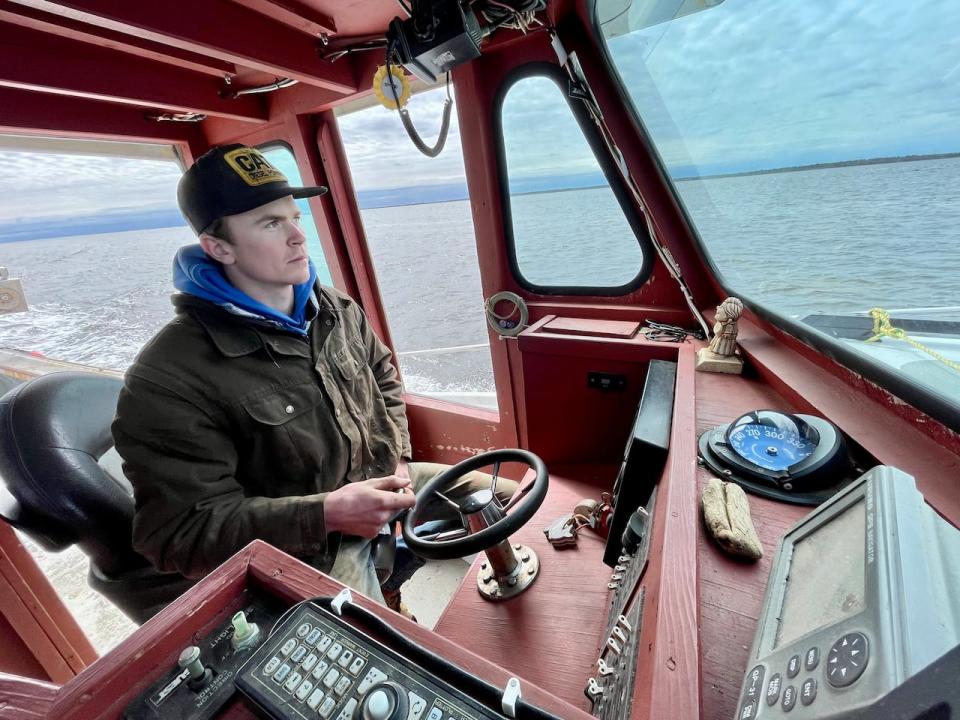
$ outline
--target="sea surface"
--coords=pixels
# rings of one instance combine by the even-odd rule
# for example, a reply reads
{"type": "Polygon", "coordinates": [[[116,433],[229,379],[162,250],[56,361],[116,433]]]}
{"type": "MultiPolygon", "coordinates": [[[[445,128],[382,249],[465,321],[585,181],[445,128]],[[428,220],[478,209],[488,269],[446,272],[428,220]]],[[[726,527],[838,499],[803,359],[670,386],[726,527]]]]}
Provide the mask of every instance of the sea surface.
{"type": "MultiPolygon", "coordinates": [[[[712,257],[731,286],[791,316],[864,311],[873,307],[902,308],[960,305],[960,160],[955,158],[680,181],[677,188],[712,257]]],[[[51,357],[120,370],[127,368],[142,345],[172,316],[171,260],[177,248],[194,240],[188,228],[182,227],[0,244],[0,264],[22,280],[31,311],[0,317],[0,346],[38,352],[51,357]]],[[[362,213],[386,310],[408,390],[416,392],[482,392],[494,389],[488,349],[422,355],[419,350],[488,344],[469,201],[368,209],[362,213]]],[[[523,195],[512,198],[521,269],[537,280],[556,276],[558,284],[620,284],[634,275],[640,253],[608,188],[523,195]]]]}

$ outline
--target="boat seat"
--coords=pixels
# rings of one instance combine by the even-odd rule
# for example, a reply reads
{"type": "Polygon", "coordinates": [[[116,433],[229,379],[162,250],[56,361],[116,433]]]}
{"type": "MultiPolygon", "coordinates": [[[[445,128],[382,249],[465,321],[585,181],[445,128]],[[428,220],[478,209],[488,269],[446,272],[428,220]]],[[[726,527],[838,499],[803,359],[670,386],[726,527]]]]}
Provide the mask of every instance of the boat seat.
{"type": "Polygon", "coordinates": [[[134,620],[142,623],[196,582],[175,573],[160,573],[132,548],[133,490],[119,466],[110,430],[122,381],[114,377],[82,372],[57,372],[26,381],[0,396],[0,477],[6,492],[0,492],[0,516],[49,551],[57,552],[75,544],[90,558],[88,583],[134,620]]]}

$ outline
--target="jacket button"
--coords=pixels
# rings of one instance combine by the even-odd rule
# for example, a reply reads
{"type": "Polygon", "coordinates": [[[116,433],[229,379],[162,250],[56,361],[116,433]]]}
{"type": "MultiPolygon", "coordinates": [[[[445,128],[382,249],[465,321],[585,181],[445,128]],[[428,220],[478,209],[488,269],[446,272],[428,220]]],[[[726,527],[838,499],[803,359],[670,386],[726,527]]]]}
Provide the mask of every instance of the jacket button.
{"type": "Polygon", "coordinates": [[[328,326],[332,326],[333,325],[333,321],[331,319],[327,319],[324,323],[328,326]]]}
{"type": "Polygon", "coordinates": [[[287,405],[285,409],[286,414],[291,414],[293,413],[295,408],[291,405],[287,405]]]}

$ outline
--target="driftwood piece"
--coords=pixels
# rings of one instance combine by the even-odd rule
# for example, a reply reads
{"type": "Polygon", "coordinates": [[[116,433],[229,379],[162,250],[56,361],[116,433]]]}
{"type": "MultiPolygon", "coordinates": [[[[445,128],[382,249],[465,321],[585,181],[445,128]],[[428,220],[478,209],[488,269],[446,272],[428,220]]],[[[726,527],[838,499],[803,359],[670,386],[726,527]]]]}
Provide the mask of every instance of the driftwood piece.
{"type": "Polygon", "coordinates": [[[709,531],[723,549],[730,553],[757,560],[763,556],[762,545],[752,522],[748,500],[742,488],[733,483],[724,482],[717,478],[712,478],[702,493],[702,503],[704,518],[709,531]]]}

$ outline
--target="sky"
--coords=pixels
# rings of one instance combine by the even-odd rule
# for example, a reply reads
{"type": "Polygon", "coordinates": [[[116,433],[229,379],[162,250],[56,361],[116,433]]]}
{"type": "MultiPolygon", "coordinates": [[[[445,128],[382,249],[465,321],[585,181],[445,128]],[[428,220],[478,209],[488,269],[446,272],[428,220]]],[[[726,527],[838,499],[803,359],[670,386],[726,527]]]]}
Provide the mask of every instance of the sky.
{"type": "MultiPolygon", "coordinates": [[[[776,0],[724,0],[719,6],[609,39],[612,57],[669,172],[676,178],[878,157],[960,152],[960,4],[954,0],[776,0]]],[[[65,232],[65,227],[91,233],[127,223],[156,228],[176,223],[175,187],[180,171],[173,163],[0,152],[0,242],[65,232]]],[[[415,151],[394,112],[376,106],[339,119],[355,186],[363,207],[465,198],[462,144],[455,116],[443,154],[432,160],[415,151]]],[[[597,167],[555,84],[541,77],[521,81],[508,95],[503,112],[511,192],[591,185],[600,181],[597,167]]],[[[427,142],[433,144],[439,127],[445,91],[441,88],[413,97],[408,111],[427,142]]],[[[628,0],[608,0],[614,14],[628,0]]],[[[625,18],[641,16],[638,4],[625,18]]],[[[680,0],[659,0],[666,7],[680,0]]]]}

